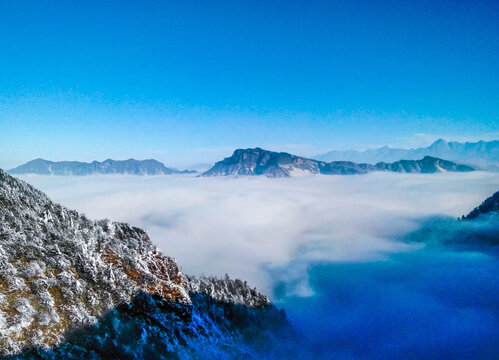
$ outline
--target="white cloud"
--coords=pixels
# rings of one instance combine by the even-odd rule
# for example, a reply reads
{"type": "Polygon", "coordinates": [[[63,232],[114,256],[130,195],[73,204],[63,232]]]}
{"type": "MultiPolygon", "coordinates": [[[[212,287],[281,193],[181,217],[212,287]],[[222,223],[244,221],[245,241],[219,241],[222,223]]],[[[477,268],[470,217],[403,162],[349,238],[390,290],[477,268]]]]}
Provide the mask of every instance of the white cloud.
{"type": "Polygon", "coordinates": [[[187,273],[226,274],[243,278],[266,291],[271,285],[264,268],[282,265],[294,259],[352,262],[382,257],[384,253],[408,250],[408,246],[390,240],[393,236],[416,228],[420,217],[437,214],[456,217],[466,213],[495,191],[499,182],[499,174],[477,172],[462,174],[453,173],[426,175],[376,173],[359,176],[315,176],[287,179],[247,178],[198,178],[190,176],[138,177],[116,176],[66,177],[24,176],[25,180],[46,192],[53,200],[84,213],[91,218],[106,218],[127,222],[145,229],[166,254],[175,256],[187,273]]]}

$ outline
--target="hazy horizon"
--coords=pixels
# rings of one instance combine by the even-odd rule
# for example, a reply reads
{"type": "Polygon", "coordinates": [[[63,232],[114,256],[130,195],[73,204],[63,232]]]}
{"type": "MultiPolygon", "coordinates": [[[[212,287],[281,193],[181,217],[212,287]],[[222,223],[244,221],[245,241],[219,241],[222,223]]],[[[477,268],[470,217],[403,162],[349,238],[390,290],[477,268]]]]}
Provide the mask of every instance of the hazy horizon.
{"type": "MultiPolygon", "coordinates": [[[[358,151],[360,152],[370,150],[387,146],[393,149],[407,149],[426,148],[438,140],[443,140],[449,142],[454,142],[463,143],[467,142],[471,143],[475,143],[479,141],[497,141],[499,138],[487,137],[484,139],[468,139],[468,141],[462,140],[450,140],[441,138],[437,138],[429,143],[416,147],[407,147],[384,145],[379,147],[363,148],[359,148],[355,149],[351,148],[342,150],[340,149],[335,149],[331,148],[320,153],[313,153],[309,152],[301,153],[291,152],[294,155],[306,157],[310,158],[314,158],[330,151],[358,151]]],[[[192,167],[196,167],[201,165],[212,166],[214,163],[232,155],[233,151],[242,147],[238,147],[231,150],[227,147],[227,152],[223,153],[221,152],[219,158],[213,158],[209,161],[200,161],[188,163],[182,163],[168,162],[161,160],[161,157],[156,158],[150,157],[138,158],[133,156],[121,158],[111,158],[113,160],[126,160],[130,159],[141,160],[151,159],[158,160],[166,165],[164,166],[182,169],[188,169],[192,167]]],[[[95,161],[101,162],[107,159],[111,159],[108,157],[104,156],[100,159],[85,160],[79,159],[69,159],[64,157],[57,159],[43,159],[45,160],[57,162],[58,161],[76,161],[88,163],[95,161]]],[[[9,170],[30,161],[41,158],[42,157],[35,157],[13,166],[5,167],[0,166],[0,169],[9,170]]],[[[252,147],[253,148],[258,147],[266,150],[280,152],[289,152],[280,148],[256,146],[252,147]]]]}
{"type": "Polygon", "coordinates": [[[219,1],[215,3],[168,2],[129,3],[125,6],[114,2],[52,2],[47,4],[19,1],[2,1],[0,5],[0,45],[7,50],[1,56],[0,87],[0,167],[8,169],[35,158],[88,161],[103,158],[154,158],[173,166],[182,166],[219,159],[236,148],[260,147],[309,156],[332,150],[366,149],[386,145],[411,148],[428,145],[439,137],[449,140],[473,140],[499,138],[499,107],[496,95],[499,91],[499,27],[497,21],[499,10],[496,2],[433,3],[340,1],[250,2],[219,1]]]}

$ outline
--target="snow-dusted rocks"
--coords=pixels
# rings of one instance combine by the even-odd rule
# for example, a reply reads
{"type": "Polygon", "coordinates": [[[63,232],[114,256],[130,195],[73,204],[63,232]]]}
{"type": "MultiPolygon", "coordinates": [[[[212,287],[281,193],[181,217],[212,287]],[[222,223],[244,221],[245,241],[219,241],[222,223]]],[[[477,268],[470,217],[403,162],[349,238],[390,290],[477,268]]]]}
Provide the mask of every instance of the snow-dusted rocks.
{"type": "MultiPolygon", "coordinates": [[[[114,222],[108,220],[92,221],[76,212],[54,203],[42,192],[0,170],[0,356],[19,353],[28,349],[48,349],[64,342],[68,332],[76,332],[83,327],[91,327],[116,308],[139,300],[146,296],[153,296],[168,307],[163,306],[166,312],[157,318],[173,318],[188,330],[194,317],[191,296],[207,296],[216,301],[254,307],[270,305],[269,299],[239,280],[204,278],[197,278],[183,275],[174,259],[165,255],[154,246],[146,232],[127,224],[114,222]]],[[[172,332],[162,334],[161,341],[172,345],[179,344],[179,339],[173,338],[180,330],[173,331],[173,325],[162,324],[172,332]]],[[[182,336],[193,336],[191,330],[182,336]]],[[[198,313],[197,318],[205,316],[198,313]]]]}
{"type": "Polygon", "coordinates": [[[184,280],[174,259],[163,255],[151,242],[148,236],[143,230],[107,220],[94,222],[76,212],[53,203],[42,193],[31,186],[0,171],[0,291],[3,295],[0,312],[0,347],[4,353],[13,353],[27,346],[52,345],[58,342],[64,332],[70,327],[90,324],[96,321],[96,317],[120,302],[127,301],[140,290],[149,293],[158,293],[172,301],[184,304],[190,303],[184,280]]]}
{"type": "Polygon", "coordinates": [[[238,280],[240,279],[233,280],[226,274],[225,278],[221,279],[213,277],[197,277],[186,275],[187,279],[187,286],[190,292],[201,293],[208,295],[215,300],[227,303],[243,305],[254,307],[270,305],[270,301],[268,297],[259,293],[256,289],[249,287],[246,281],[238,280]]]}

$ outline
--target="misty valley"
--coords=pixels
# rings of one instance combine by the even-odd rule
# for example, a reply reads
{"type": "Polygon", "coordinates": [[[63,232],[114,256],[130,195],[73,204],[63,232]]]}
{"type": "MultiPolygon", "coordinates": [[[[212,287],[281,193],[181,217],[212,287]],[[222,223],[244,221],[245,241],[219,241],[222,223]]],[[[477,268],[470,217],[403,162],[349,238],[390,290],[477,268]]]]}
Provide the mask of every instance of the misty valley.
{"type": "MultiPolygon", "coordinates": [[[[18,294],[19,299],[3,297],[2,329],[25,335],[15,338],[3,338],[4,354],[14,359],[67,357],[84,358],[231,358],[315,359],[322,358],[432,358],[437,353],[445,358],[487,358],[496,351],[498,286],[495,279],[499,266],[497,248],[499,241],[498,194],[468,216],[461,219],[497,190],[498,174],[491,172],[412,174],[377,172],[365,175],[347,176],[312,175],[278,179],[265,177],[201,177],[191,174],[150,176],[118,175],[67,176],[19,175],[21,179],[44,191],[55,202],[79,211],[84,220],[76,220],[77,212],[66,214],[59,205],[51,205],[45,195],[3,173],[2,178],[3,260],[5,264],[1,276],[6,294],[18,294]],[[22,248],[6,246],[19,227],[27,229],[41,226],[63,255],[69,245],[67,262],[28,249],[33,245],[30,235],[24,239],[22,248]],[[135,250],[144,255],[132,255],[133,241],[148,236],[178,269],[162,275],[162,265],[146,265],[134,259],[164,256],[142,247],[135,250]],[[43,308],[38,287],[49,286],[48,301],[57,306],[43,326],[36,314],[43,308]],[[87,243],[85,256],[97,267],[93,276],[77,262],[81,242],[87,243]],[[96,308],[91,312],[84,303],[71,305],[77,293],[95,298],[96,308]],[[17,210],[34,218],[21,225],[14,219],[17,210]],[[117,230],[121,223],[145,229],[144,236],[131,230],[117,230]],[[120,288],[118,277],[132,292],[113,295],[112,287],[120,288]],[[102,294],[100,282],[114,284],[102,294]],[[37,270],[25,275],[24,265],[37,270]],[[43,333],[54,326],[61,327],[55,332],[43,333]],[[119,248],[112,242],[117,233],[119,248]],[[166,280],[165,290],[157,286],[166,280]],[[24,323],[17,323],[24,312],[24,323]],[[24,296],[28,302],[20,308],[24,296]]],[[[46,249],[50,238],[41,237],[46,249]]]]}

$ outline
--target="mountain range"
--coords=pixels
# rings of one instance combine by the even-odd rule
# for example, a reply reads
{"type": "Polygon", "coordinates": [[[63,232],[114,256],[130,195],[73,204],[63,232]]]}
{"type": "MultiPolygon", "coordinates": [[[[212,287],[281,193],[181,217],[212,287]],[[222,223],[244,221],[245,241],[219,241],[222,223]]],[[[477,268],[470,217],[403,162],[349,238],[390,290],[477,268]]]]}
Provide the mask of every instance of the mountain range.
{"type": "Polygon", "coordinates": [[[375,165],[345,161],[326,162],[301,157],[282,152],[274,152],[258,148],[235,150],[232,156],[216,163],[212,168],[200,175],[205,177],[218,176],[247,176],[262,175],[273,178],[288,177],[306,174],[343,175],[363,174],[376,171],[385,171],[405,173],[431,173],[451,171],[456,172],[463,172],[474,171],[472,167],[462,165],[449,161],[427,156],[420,160],[402,160],[392,163],[379,162],[375,165]]]}
{"type": "Polygon", "coordinates": [[[269,299],[243,281],[228,278],[198,277],[183,274],[175,260],[165,255],[154,245],[145,231],[127,224],[107,220],[95,221],[53,202],[44,194],[30,185],[0,170],[0,357],[8,356],[12,359],[190,359],[208,355],[215,358],[261,358],[255,344],[265,352],[265,344],[272,344],[278,332],[288,327],[285,315],[271,304],[269,299]]]}
{"type": "Polygon", "coordinates": [[[19,175],[24,174],[53,175],[66,175],[77,176],[103,174],[143,175],[162,175],[195,173],[197,171],[189,170],[180,171],[174,168],[168,168],[162,163],[154,159],[140,160],[131,159],[125,160],[116,160],[108,159],[102,162],[94,161],[90,163],[74,161],[63,161],[55,162],[38,158],[8,171],[11,174],[19,175]]]}
{"type": "Polygon", "coordinates": [[[439,139],[426,148],[422,147],[421,148],[409,149],[393,148],[386,146],[380,148],[361,151],[352,150],[344,151],[331,151],[316,156],[317,159],[323,161],[345,161],[373,163],[384,162],[393,162],[402,159],[414,160],[423,158],[425,156],[430,156],[454,161],[481,169],[499,170],[499,140],[489,141],[467,142],[463,143],[459,142],[448,142],[442,139],[439,139]]]}

